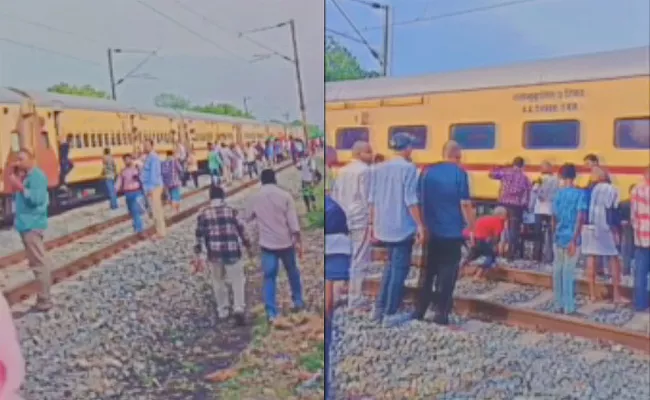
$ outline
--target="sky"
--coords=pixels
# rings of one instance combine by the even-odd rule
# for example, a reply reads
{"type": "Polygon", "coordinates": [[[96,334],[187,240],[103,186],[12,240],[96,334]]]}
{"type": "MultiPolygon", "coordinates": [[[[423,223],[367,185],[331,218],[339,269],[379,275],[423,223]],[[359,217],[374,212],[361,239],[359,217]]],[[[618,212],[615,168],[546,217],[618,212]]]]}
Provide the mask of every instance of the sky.
{"type": "MultiPolygon", "coordinates": [[[[384,0],[384,4],[391,4],[393,11],[393,28],[391,76],[408,76],[509,64],[517,62],[641,46],[650,44],[650,2],[646,0],[539,0],[456,16],[409,24],[399,24],[404,21],[446,14],[503,3],[511,3],[506,0],[384,0]]],[[[337,0],[376,51],[381,51],[383,36],[383,13],[350,0],[337,0]],[[380,28],[366,30],[369,26],[380,28]]],[[[326,27],[354,36],[354,31],[329,0],[326,0],[326,27]]],[[[341,38],[336,39],[349,48],[365,68],[379,70],[378,64],[363,45],[341,38]]]]}
{"type": "MultiPolygon", "coordinates": [[[[323,0],[12,0],[0,0],[0,86],[43,91],[49,86],[61,82],[78,85],[88,84],[108,92],[110,88],[107,57],[108,47],[149,51],[158,50],[156,56],[149,59],[138,72],[156,79],[127,79],[117,90],[117,100],[141,106],[152,106],[155,95],[166,92],[182,95],[198,105],[213,102],[227,102],[243,108],[243,99],[247,96],[250,110],[257,118],[285,120],[284,114],[289,113],[289,120],[300,119],[295,69],[292,63],[275,56],[250,63],[258,55],[269,55],[268,51],[239,37],[238,32],[276,24],[293,18],[296,22],[299,54],[309,122],[323,126],[323,42],[324,10],[323,0]],[[170,21],[141,3],[147,4],[177,21],[170,21]],[[185,26],[197,34],[190,33],[178,24],[185,26]],[[18,45],[2,39],[23,43],[18,45]]],[[[294,58],[289,27],[254,33],[250,37],[281,54],[294,58]]],[[[114,63],[116,80],[125,75],[147,57],[147,53],[115,54],[114,63]]]]}

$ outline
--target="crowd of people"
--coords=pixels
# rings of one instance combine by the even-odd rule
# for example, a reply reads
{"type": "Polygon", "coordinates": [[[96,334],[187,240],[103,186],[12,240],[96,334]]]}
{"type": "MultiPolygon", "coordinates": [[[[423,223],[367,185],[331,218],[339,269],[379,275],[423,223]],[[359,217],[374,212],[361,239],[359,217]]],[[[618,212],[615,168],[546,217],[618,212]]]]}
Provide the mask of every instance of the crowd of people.
{"type": "Polygon", "coordinates": [[[472,202],[470,180],[461,163],[462,149],[455,141],[446,142],[442,150],[442,161],[428,166],[419,171],[410,158],[414,140],[408,134],[396,133],[391,144],[396,155],[389,160],[377,162],[368,143],[359,141],[352,146],[353,160],[340,169],[328,189],[329,210],[344,210],[345,228],[329,227],[335,233],[333,245],[326,244],[326,257],[334,271],[344,267],[341,256],[349,260],[349,274],[333,273],[337,280],[347,280],[348,307],[362,307],[361,287],[370,261],[371,246],[385,247],[388,253],[388,261],[381,280],[379,293],[373,308],[373,318],[390,326],[412,319],[421,319],[432,303],[435,310],[434,323],[448,325],[456,281],[461,274],[470,274],[479,279],[495,264],[498,254],[505,254],[507,261],[524,257],[525,240],[533,241],[532,258],[538,262],[548,262],[553,264],[553,286],[556,310],[570,314],[576,312],[574,285],[576,269],[580,256],[586,261],[585,276],[589,284],[590,301],[602,300],[596,284],[597,278],[607,270],[612,279],[613,302],[620,304],[632,303],[634,310],[643,311],[649,308],[647,280],[650,266],[650,166],[631,190],[629,206],[620,202],[620,195],[596,155],[590,154],[583,160],[589,173],[579,176],[579,166],[567,162],[557,168],[549,162],[543,162],[539,176],[533,179],[525,172],[525,160],[519,156],[506,166],[494,168],[489,174],[490,178],[500,182],[498,205],[488,215],[476,216],[476,205],[472,202]],[[423,246],[426,262],[414,312],[407,315],[398,313],[404,295],[404,283],[409,271],[414,244],[423,246]],[[629,233],[636,251],[633,256],[621,261],[622,236],[629,233]],[[623,274],[632,274],[634,299],[625,298],[620,287],[623,274]],[[482,257],[486,260],[478,266],[473,262],[482,257]],[[349,243],[342,241],[341,234],[349,239],[349,243]]]}
{"type": "MultiPolygon", "coordinates": [[[[273,325],[280,313],[276,304],[276,290],[280,261],[287,273],[293,302],[292,312],[299,312],[305,308],[298,260],[303,256],[298,214],[292,195],[277,185],[276,175],[272,167],[277,163],[291,158],[301,174],[304,201],[309,210],[316,206],[312,188],[320,183],[320,175],[311,156],[322,147],[322,140],[313,140],[309,148],[300,140],[291,140],[292,145],[283,150],[279,148],[266,152],[258,152],[253,145],[211,146],[210,156],[214,155],[219,167],[209,171],[212,177],[209,191],[210,203],[199,212],[197,219],[194,271],[201,272],[207,267],[217,305],[217,316],[221,322],[232,317],[237,325],[246,324],[245,307],[245,255],[252,259],[254,249],[246,225],[254,225],[258,232],[257,246],[260,250],[260,261],[263,274],[263,297],[268,322],[273,325]],[[251,178],[256,177],[258,168],[262,169],[259,176],[262,185],[258,192],[251,197],[242,216],[227,202],[224,186],[244,177],[245,165],[251,178]],[[233,293],[231,304],[228,285],[233,293]]],[[[144,141],[143,155],[124,155],[124,168],[118,172],[117,164],[108,149],[104,151],[103,171],[110,209],[118,208],[117,196],[123,193],[136,232],[143,232],[142,215],[149,209],[156,227],[157,239],[165,236],[166,228],[163,210],[163,194],[175,212],[180,210],[180,189],[191,178],[198,188],[198,169],[194,152],[179,144],[174,152],[168,152],[166,160],[161,160],[152,141],[144,141]]],[[[27,149],[21,149],[9,175],[9,181],[15,191],[15,229],[21,236],[29,263],[41,286],[33,311],[46,312],[53,307],[50,292],[53,264],[45,248],[44,233],[48,227],[48,181],[43,171],[38,167],[33,153],[27,149]]],[[[24,363],[9,307],[4,296],[0,296],[0,399],[13,399],[20,385],[24,374],[24,363]]],[[[268,140],[271,145],[279,142],[268,140]]]]}

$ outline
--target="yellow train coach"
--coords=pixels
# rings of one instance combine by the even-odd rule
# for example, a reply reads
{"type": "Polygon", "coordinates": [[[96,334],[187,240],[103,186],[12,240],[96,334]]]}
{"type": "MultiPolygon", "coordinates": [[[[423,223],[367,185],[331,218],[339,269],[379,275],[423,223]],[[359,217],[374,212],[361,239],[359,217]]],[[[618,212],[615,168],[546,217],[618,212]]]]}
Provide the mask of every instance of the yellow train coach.
{"type": "Polygon", "coordinates": [[[331,83],[326,86],[326,122],[327,142],[339,165],[348,161],[353,143],[359,140],[369,141],[377,153],[390,156],[389,141],[395,132],[408,132],[417,140],[412,160],[420,166],[440,161],[443,143],[452,138],[464,148],[463,162],[471,177],[473,195],[478,199],[494,201],[498,194],[498,184],[487,177],[490,168],[510,162],[516,156],[522,156],[527,161],[527,172],[534,178],[543,160],[547,160],[557,165],[568,161],[579,165],[584,174],[583,159],[590,152],[598,155],[618,186],[624,199],[628,196],[629,187],[638,181],[643,170],[650,162],[650,74],[649,47],[630,49],[524,63],[505,67],[482,69],[406,78],[387,78],[331,83]]]}
{"type": "Polygon", "coordinates": [[[14,88],[0,88],[0,178],[0,219],[4,221],[11,217],[13,210],[11,191],[8,184],[9,168],[20,148],[29,148],[35,155],[37,164],[47,175],[52,193],[52,204],[61,199],[55,192],[60,185],[61,161],[59,157],[59,144],[72,137],[69,158],[74,166],[65,179],[69,190],[65,201],[69,203],[102,193],[102,158],[104,149],[109,147],[119,165],[124,154],[141,152],[143,141],[150,139],[154,141],[156,150],[162,155],[171,150],[180,142],[194,149],[200,166],[206,163],[208,143],[241,143],[264,140],[268,136],[282,137],[288,134],[283,125],[253,120],[148,107],[135,107],[109,100],[19,90],[14,88]]]}

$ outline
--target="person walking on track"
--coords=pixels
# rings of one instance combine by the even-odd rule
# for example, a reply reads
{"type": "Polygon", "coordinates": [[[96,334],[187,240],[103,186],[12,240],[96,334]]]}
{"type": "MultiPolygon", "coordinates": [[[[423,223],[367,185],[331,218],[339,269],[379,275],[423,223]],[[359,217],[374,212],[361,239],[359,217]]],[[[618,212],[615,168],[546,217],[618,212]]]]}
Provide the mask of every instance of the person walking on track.
{"type": "Polygon", "coordinates": [[[14,225],[22,240],[29,265],[33,270],[40,285],[40,289],[35,307],[39,311],[46,311],[53,307],[50,296],[52,263],[45,246],[44,239],[44,232],[48,226],[48,207],[49,203],[48,180],[42,170],[35,165],[33,155],[30,150],[23,149],[18,152],[18,158],[9,175],[9,182],[15,193],[15,218],[14,225]]]}
{"type": "Polygon", "coordinates": [[[21,351],[19,340],[9,305],[4,297],[0,292],[0,395],[0,400],[20,400],[18,393],[25,376],[25,363],[21,351]]]}
{"type": "Polygon", "coordinates": [[[117,173],[117,166],[115,161],[111,153],[111,148],[104,148],[103,165],[103,175],[105,182],[106,189],[109,200],[111,210],[115,210],[118,209],[118,203],[117,194],[115,190],[115,181],[117,173]]]}
{"type": "Polygon", "coordinates": [[[133,157],[130,153],[123,156],[125,167],[119,175],[115,185],[116,192],[123,193],[126,203],[128,211],[132,219],[134,231],[142,234],[143,228],[142,216],[146,210],[142,193],[142,187],[140,179],[140,170],[135,166],[133,157]]]}
{"type": "Polygon", "coordinates": [[[371,246],[370,239],[371,233],[368,228],[369,216],[370,164],[372,160],[372,147],[366,142],[359,141],[354,144],[352,150],[354,160],[340,170],[337,179],[333,185],[331,192],[332,199],[342,207],[346,214],[349,233],[353,246],[353,254],[350,272],[350,285],[348,295],[349,307],[355,307],[360,302],[364,277],[371,261],[371,246]]]}
{"type": "Polygon", "coordinates": [[[141,178],[144,191],[148,199],[148,203],[152,213],[158,238],[163,238],[166,234],[166,226],[164,212],[162,203],[163,183],[161,169],[161,161],[158,155],[155,151],[153,141],[149,139],[144,142],[144,150],[146,157],[142,170],[141,178]]]}
{"type": "Polygon", "coordinates": [[[302,247],[299,221],[294,200],[290,193],[278,187],[275,172],[270,169],[266,169],[261,172],[260,180],[263,187],[254,195],[248,206],[248,219],[257,223],[259,234],[259,243],[261,250],[261,263],[264,276],[263,293],[268,321],[272,324],[278,316],[276,304],[276,291],[279,262],[281,261],[287,273],[294,306],[292,312],[298,312],[304,309],[301,280],[296,253],[302,258],[302,247]]]}
{"type": "Polygon", "coordinates": [[[203,260],[199,258],[204,245],[207,253],[207,262],[210,269],[211,280],[217,304],[219,318],[223,320],[230,316],[230,297],[226,285],[226,281],[231,285],[233,296],[232,315],[238,325],[245,325],[245,264],[242,259],[242,244],[247,252],[248,258],[252,259],[251,245],[242,222],[239,217],[238,211],[226,203],[224,190],[220,187],[212,185],[210,189],[210,205],[204,208],[199,212],[197,220],[195,254],[196,254],[195,265],[198,272],[204,268],[203,260]]]}
{"type": "Polygon", "coordinates": [[[208,166],[209,172],[211,179],[212,184],[218,186],[220,183],[220,179],[223,161],[220,154],[217,144],[208,143],[208,166]]]}
{"type": "Polygon", "coordinates": [[[195,153],[193,149],[190,149],[188,153],[187,162],[187,171],[188,175],[192,180],[195,188],[199,189],[198,161],[195,153]]]}
{"type": "Polygon", "coordinates": [[[316,168],[315,161],[307,153],[300,156],[297,166],[301,173],[302,195],[304,204],[305,204],[307,212],[312,211],[316,206],[316,200],[314,192],[316,168]]]}
{"type": "Polygon", "coordinates": [[[394,316],[401,304],[404,292],[404,284],[410,268],[413,242],[423,243],[425,236],[425,229],[421,218],[417,193],[417,167],[409,161],[413,145],[413,139],[406,133],[398,132],[393,137],[392,147],[397,153],[393,159],[377,166],[372,172],[369,197],[370,213],[370,226],[374,241],[379,241],[388,248],[388,264],[384,271],[374,312],[374,320],[383,321],[385,317],[394,316]]]}
{"type": "Polygon", "coordinates": [[[172,151],[168,151],[166,160],[161,163],[161,172],[164,185],[168,200],[171,205],[172,210],[177,213],[180,212],[181,192],[183,169],[181,162],[172,151]]]}

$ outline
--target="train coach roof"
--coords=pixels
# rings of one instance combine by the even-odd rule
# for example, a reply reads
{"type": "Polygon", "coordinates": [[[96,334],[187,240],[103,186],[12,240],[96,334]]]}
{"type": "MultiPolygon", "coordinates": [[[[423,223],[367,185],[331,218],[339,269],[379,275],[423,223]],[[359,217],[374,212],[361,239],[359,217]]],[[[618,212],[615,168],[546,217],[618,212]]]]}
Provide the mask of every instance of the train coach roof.
{"type": "Polygon", "coordinates": [[[519,63],[508,66],[468,70],[413,77],[395,78],[383,78],[327,83],[326,88],[326,102],[332,102],[415,95],[438,92],[446,92],[544,84],[577,81],[583,81],[650,75],[650,47],[645,46],[627,49],[519,63]]]}
{"type": "Polygon", "coordinates": [[[63,110],[68,109],[77,109],[98,111],[128,113],[131,112],[139,112],[136,107],[117,102],[112,100],[62,94],[18,89],[10,88],[18,94],[24,93],[33,100],[36,106],[58,108],[63,110]]]}
{"type": "Polygon", "coordinates": [[[7,88],[4,88],[0,87],[0,104],[19,104],[23,101],[23,97],[11,90],[7,88]]]}

